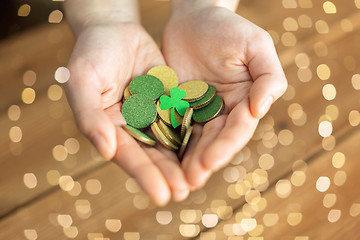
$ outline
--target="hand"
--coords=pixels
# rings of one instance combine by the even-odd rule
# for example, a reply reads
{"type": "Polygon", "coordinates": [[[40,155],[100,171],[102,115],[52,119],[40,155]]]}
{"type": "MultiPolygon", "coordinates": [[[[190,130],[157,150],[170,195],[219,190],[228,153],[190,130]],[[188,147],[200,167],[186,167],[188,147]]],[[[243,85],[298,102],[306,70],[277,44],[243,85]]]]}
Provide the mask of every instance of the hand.
{"type": "Polygon", "coordinates": [[[139,184],[157,204],[162,205],[166,204],[171,196],[176,200],[183,200],[189,193],[188,186],[177,158],[173,152],[166,150],[162,147],[150,148],[138,143],[120,127],[126,123],[120,112],[123,93],[124,89],[134,77],[145,74],[147,70],[156,65],[164,64],[164,60],[159,49],[153,40],[139,24],[135,23],[105,23],[89,26],[78,34],[77,42],[68,66],[71,74],[71,78],[66,85],[66,90],[69,103],[73,111],[78,126],[82,133],[90,139],[101,155],[108,159],[112,159],[136,179],[139,184]]]}
{"type": "Polygon", "coordinates": [[[164,31],[162,50],[167,64],[177,72],[181,81],[185,81],[197,79],[204,80],[216,88],[218,94],[224,100],[225,108],[222,115],[207,123],[204,127],[198,126],[194,127],[193,136],[183,160],[182,165],[186,176],[193,189],[202,186],[212,173],[227,164],[235,154],[249,141],[253,134],[260,118],[264,116],[273,102],[283,94],[287,87],[287,82],[282,68],[280,64],[271,38],[265,31],[238,15],[227,9],[219,7],[205,7],[197,9],[185,10],[174,13],[164,31]]]}

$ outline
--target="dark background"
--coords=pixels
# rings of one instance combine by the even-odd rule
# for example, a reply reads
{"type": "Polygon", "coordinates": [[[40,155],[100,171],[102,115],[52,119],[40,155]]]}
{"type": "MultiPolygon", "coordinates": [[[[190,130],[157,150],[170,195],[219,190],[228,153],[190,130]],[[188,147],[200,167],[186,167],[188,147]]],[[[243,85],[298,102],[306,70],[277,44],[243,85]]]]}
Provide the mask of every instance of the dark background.
{"type": "Polygon", "coordinates": [[[48,16],[52,11],[57,9],[62,10],[62,2],[55,2],[48,0],[35,0],[31,1],[17,0],[0,0],[0,39],[3,39],[26,29],[30,28],[34,26],[48,21],[48,16]],[[24,4],[28,4],[31,8],[30,14],[26,17],[21,17],[17,15],[19,7],[24,4]]]}

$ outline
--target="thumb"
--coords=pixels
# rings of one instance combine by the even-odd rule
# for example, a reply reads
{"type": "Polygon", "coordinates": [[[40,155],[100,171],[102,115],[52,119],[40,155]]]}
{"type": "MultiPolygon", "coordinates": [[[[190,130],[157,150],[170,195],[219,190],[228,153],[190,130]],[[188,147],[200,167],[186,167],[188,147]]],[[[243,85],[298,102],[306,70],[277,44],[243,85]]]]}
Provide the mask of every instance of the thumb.
{"type": "Polygon", "coordinates": [[[69,80],[65,85],[66,95],[73,112],[77,125],[80,130],[92,143],[100,154],[106,159],[110,159],[114,157],[116,150],[116,129],[114,124],[110,118],[105,112],[102,105],[101,94],[102,90],[100,81],[97,77],[97,75],[92,66],[84,59],[77,59],[69,64],[69,68],[71,76],[69,80]]]}
{"type": "Polygon", "coordinates": [[[253,117],[258,118],[262,118],[268,111],[270,107],[285,91],[287,87],[287,81],[271,38],[265,30],[256,42],[255,41],[250,44],[248,54],[249,54],[248,59],[251,59],[248,65],[249,70],[254,82],[250,90],[250,107],[253,117]]]}

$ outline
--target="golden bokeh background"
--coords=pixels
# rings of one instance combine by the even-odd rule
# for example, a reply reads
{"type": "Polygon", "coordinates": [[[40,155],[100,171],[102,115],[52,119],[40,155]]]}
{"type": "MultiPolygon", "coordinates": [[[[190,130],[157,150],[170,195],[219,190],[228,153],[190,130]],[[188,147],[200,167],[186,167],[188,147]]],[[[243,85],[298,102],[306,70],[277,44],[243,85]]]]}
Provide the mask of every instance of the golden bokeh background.
{"type": "MultiPolygon", "coordinates": [[[[360,0],[268,0],[241,0],[238,13],[268,31],[272,37],[289,82],[287,91],[262,120],[249,144],[237,154],[227,167],[214,174],[205,187],[191,194],[188,199],[180,203],[173,202],[162,208],[156,207],[138,186],[135,180],[114,164],[103,160],[77,129],[61,85],[69,78],[69,71],[65,67],[74,45],[74,39],[60,9],[56,9],[48,13],[48,22],[13,35],[0,42],[0,150],[0,239],[77,239],[100,240],[118,239],[131,240],[147,239],[162,240],[192,239],[209,240],[233,240],[292,239],[296,240],[323,239],[360,239],[360,195],[359,191],[360,175],[360,126],[360,0]]],[[[159,43],[161,32],[170,14],[170,1],[142,0],[140,4],[144,26],[159,43]]],[[[18,18],[30,18],[33,11],[32,2],[20,5],[16,13],[18,18]]]]}

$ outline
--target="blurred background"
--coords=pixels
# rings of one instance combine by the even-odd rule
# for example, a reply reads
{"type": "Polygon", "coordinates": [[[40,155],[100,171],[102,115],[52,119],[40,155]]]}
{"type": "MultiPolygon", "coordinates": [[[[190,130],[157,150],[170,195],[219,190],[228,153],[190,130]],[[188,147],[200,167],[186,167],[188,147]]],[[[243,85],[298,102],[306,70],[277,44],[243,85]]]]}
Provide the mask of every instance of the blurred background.
{"type": "Polygon", "coordinates": [[[61,10],[61,6],[60,1],[38,0],[29,2],[24,0],[6,0],[0,2],[0,39],[3,39],[12,35],[48,21],[50,15],[55,10],[61,10]]]}
{"type": "MultiPolygon", "coordinates": [[[[147,239],[166,240],[189,239],[212,240],[218,239],[239,240],[284,239],[304,240],[315,239],[360,239],[360,194],[358,190],[359,177],[360,109],[360,0],[268,0],[241,0],[238,13],[268,31],[272,37],[289,82],[287,91],[263,119],[249,144],[237,154],[229,165],[215,174],[204,188],[192,193],[187,200],[157,208],[141,190],[134,180],[113,163],[103,160],[77,129],[63,91],[62,83],[68,79],[66,66],[75,41],[63,14],[60,1],[0,1],[0,239],[77,239],[100,240],[119,239],[132,240],[147,239]]],[[[159,44],[162,30],[170,14],[170,0],[140,0],[143,25],[159,44]]]]}

